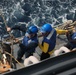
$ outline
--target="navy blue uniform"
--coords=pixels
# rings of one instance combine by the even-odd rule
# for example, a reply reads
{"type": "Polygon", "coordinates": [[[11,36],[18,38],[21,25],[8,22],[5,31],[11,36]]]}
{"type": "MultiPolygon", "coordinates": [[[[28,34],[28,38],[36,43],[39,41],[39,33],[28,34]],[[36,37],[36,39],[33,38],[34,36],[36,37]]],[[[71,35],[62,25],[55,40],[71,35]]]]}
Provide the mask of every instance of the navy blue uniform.
{"type": "Polygon", "coordinates": [[[34,37],[29,39],[29,38],[25,36],[23,39],[22,43],[18,46],[20,46],[20,50],[18,51],[18,55],[17,59],[21,59],[25,53],[25,56],[26,58],[32,55],[33,55],[34,51],[35,53],[35,49],[38,45],[38,41],[37,36],[34,37]]]}

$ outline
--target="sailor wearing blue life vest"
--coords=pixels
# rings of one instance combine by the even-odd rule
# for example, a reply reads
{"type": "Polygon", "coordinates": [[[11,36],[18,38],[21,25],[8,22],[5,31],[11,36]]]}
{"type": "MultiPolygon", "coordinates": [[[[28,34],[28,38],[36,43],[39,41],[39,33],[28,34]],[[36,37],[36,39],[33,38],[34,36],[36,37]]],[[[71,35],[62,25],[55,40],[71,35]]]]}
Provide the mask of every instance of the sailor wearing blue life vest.
{"type": "Polygon", "coordinates": [[[64,46],[71,50],[75,48],[76,48],[76,32],[70,33],[69,32],[66,34],[68,41],[69,42],[65,45],[64,46]]]}
{"type": "Polygon", "coordinates": [[[18,46],[20,46],[20,50],[18,52],[17,60],[20,61],[21,61],[21,58],[23,57],[24,53],[26,58],[32,55],[33,55],[33,54],[35,51],[35,49],[38,45],[38,41],[37,36],[38,28],[35,26],[30,26],[27,30],[26,34],[22,41],[22,43],[18,46]]]}
{"type": "Polygon", "coordinates": [[[76,48],[76,31],[73,29],[73,31],[69,31],[66,34],[68,40],[67,44],[65,44],[64,46],[60,47],[58,50],[55,50],[54,54],[56,56],[60,55],[61,52],[64,52],[67,53],[67,52],[71,52],[75,48],[76,48]],[[73,32],[74,31],[74,32],[73,32]]]}
{"type": "Polygon", "coordinates": [[[52,54],[56,44],[56,34],[57,34],[55,29],[53,28],[52,27],[50,24],[45,24],[41,27],[40,32],[42,33],[43,39],[41,45],[39,42],[39,46],[42,51],[41,58],[41,60],[45,59],[51,56],[49,55],[52,54]]]}

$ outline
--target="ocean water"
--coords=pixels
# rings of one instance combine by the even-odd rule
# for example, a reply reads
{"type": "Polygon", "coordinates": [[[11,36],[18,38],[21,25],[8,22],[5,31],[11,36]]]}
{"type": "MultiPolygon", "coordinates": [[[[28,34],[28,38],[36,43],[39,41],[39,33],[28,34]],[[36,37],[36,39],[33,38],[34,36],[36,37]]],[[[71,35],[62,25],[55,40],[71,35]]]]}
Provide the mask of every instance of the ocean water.
{"type": "MultiPolygon", "coordinates": [[[[54,26],[55,25],[57,25],[63,22],[71,19],[75,21],[76,19],[76,0],[0,0],[0,9],[1,15],[2,13],[4,17],[8,26],[12,26],[18,24],[23,25],[21,24],[25,24],[27,26],[34,24],[40,27],[41,26],[46,23],[49,23],[54,26]]],[[[1,21],[0,25],[2,23],[4,23],[4,22],[1,16],[0,17],[0,23],[1,21]]],[[[4,28],[4,25],[3,26],[4,28]]]]}

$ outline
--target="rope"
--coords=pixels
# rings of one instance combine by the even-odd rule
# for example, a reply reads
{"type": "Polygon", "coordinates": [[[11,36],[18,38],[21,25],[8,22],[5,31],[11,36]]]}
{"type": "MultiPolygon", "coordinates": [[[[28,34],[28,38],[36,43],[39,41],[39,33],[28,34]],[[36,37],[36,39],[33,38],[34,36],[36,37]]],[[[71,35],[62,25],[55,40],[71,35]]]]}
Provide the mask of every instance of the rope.
{"type": "Polygon", "coordinates": [[[73,30],[74,26],[75,28],[76,22],[76,21],[72,22],[72,20],[69,21],[69,20],[66,22],[52,27],[55,28],[66,30],[73,30]]]}
{"type": "MultiPolygon", "coordinates": [[[[19,62],[19,61],[14,58],[14,56],[13,56],[9,53],[5,51],[5,53],[11,56],[21,67],[24,67],[24,65],[19,62]]],[[[1,49],[0,52],[1,54],[1,49]]]]}
{"type": "MultiPolygon", "coordinates": [[[[11,40],[12,46],[11,54],[7,52],[5,53],[9,55],[19,64],[19,65],[23,67],[23,63],[22,65],[18,60],[15,59],[12,53],[13,49],[13,40],[11,40]]],[[[0,9],[0,14],[2,17],[4,21],[6,29],[8,27],[5,19],[3,15],[1,10],[0,9]]],[[[13,38],[13,36],[9,31],[9,35],[13,38]]],[[[10,63],[12,60],[13,59],[10,59],[10,63]]],[[[11,38],[10,37],[10,39],[11,39],[11,38]]]]}
{"type": "Polygon", "coordinates": [[[14,56],[13,56],[9,53],[5,51],[5,53],[11,56],[21,67],[24,67],[24,65],[19,62],[19,61],[14,58],[14,56]]]}
{"type": "MultiPolygon", "coordinates": [[[[10,36],[11,46],[11,55],[13,55],[13,36],[14,38],[13,34],[10,33],[12,32],[8,32],[10,36]]],[[[2,11],[0,9],[0,14],[3,19],[6,29],[8,28],[6,27],[8,27],[5,19],[3,13],[2,15],[2,11]]],[[[12,57],[10,60],[10,66],[12,62],[12,57]]]]}

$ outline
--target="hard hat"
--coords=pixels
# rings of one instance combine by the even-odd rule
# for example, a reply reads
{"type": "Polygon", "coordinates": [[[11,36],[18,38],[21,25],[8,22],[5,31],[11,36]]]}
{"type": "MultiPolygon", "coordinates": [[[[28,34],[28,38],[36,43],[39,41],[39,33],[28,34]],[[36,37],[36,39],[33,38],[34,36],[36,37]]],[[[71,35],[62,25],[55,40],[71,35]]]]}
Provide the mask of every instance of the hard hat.
{"type": "Polygon", "coordinates": [[[50,24],[45,24],[41,27],[40,32],[44,33],[49,32],[51,32],[53,28],[52,27],[50,24]]]}
{"type": "Polygon", "coordinates": [[[36,34],[38,32],[38,28],[37,27],[33,25],[34,26],[30,26],[27,31],[27,33],[32,34],[36,34]]]}

